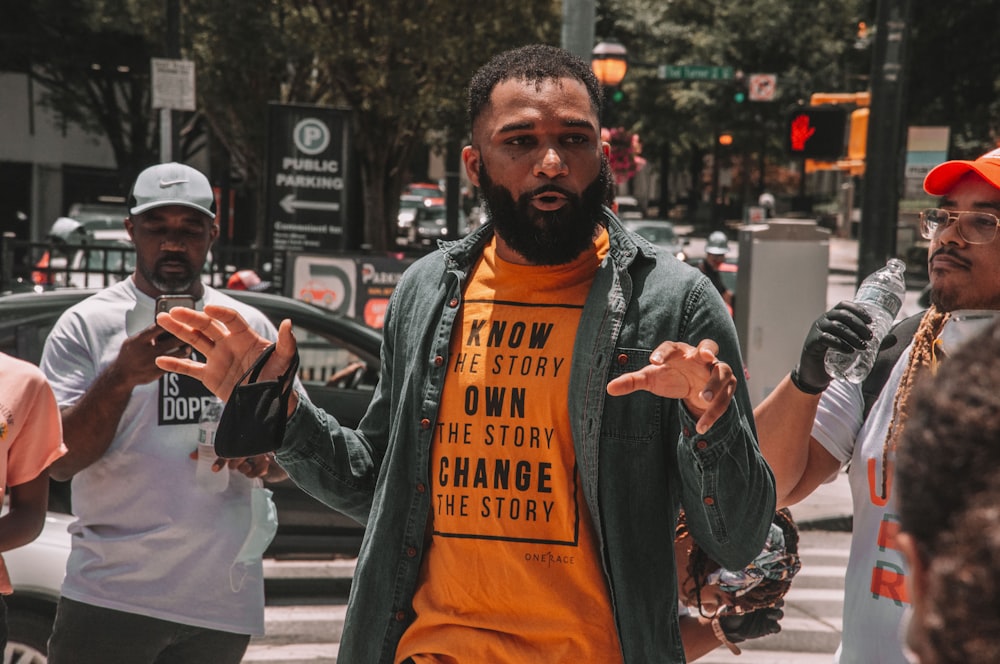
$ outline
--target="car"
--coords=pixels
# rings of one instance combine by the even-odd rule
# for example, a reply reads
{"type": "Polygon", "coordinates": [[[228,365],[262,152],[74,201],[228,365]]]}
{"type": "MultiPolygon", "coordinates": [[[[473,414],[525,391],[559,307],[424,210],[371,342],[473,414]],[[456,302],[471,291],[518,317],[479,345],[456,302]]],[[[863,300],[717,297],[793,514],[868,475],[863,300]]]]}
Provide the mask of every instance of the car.
{"type": "MultiPolygon", "coordinates": [[[[359,321],[301,301],[278,295],[248,291],[226,291],[229,295],[262,311],[277,326],[282,319],[292,319],[300,356],[299,377],[311,401],[335,415],[344,426],[356,427],[367,408],[377,383],[380,365],[381,332],[359,321]]],[[[46,646],[69,551],[68,525],[72,522],[69,482],[51,482],[49,513],[41,536],[30,544],[4,554],[15,592],[7,598],[10,634],[5,661],[40,664],[45,661],[46,646]]],[[[276,558],[354,557],[358,554],[364,531],[363,525],[315,500],[288,480],[269,484],[278,513],[279,530],[264,556],[276,558]]],[[[0,296],[0,351],[38,364],[46,337],[62,311],[98,291],[85,288],[62,288],[36,293],[23,293],[0,296]]]]}
{"type": "MultiPolygon", "coordinates": [[[[427,246],[434,246],[436,241],[447,237],[447,209],[443,201],[435,202],[419,209],[415,218],[415,227],[411,233],[411,244],[427,246]]],[[[468,219],[463,210],[458,209],[458,236],[465,236],[470,230],[468,219]]]]}
{"type": "Polygon", "coordinates": [[[75,217],[60,217],[54,222],[47,235],[52,246],[42,254],[32,274],[32,280],[37,286],[48,287],[72,286],[77,287],[103,287],[119,281],[134,270],[134,260],[131,239],[124,225],[124,214],[114,215],[82,208],[78,210],[75,217]]]}
{"type": "MultiPolygon", "coordinates": [[[[380,368],[381,332],[357,320],[308,303],[279,295],[248,291],[225,291],[231,296],[262,311],[277,326],[285,317],[292,320],[301,359],[299,377],[311,400],[334,415],[346,426],[353,427],[358,424],[372,397],[380,368]],[[353,364],[356,370],[332,383],[328,380],[341,369],[353,364]]],[[[363,528],[353,520],[321,504],[298,489],[289,480],[270,487],[273,491],[279,519],[279,531],[267,552],[271,556],[353,554],[359,549],[363,528]]],[[[64,288],[37,293],[20,293],[0,297],[0,351],[38,364],[47,335],[62,311],[98,291],[94,289],[64,288]]],[[[50,503],[54,511],[69,512],[72,498],[67,495],[68,483],[55,483],[50,503]]]]}
{"type": "Polygon", "coordinates": [[[412,194],[405,194],[400,197],[398,217],[397,218],[397,243],[404,243],[411,237],[418,211],[425,206],[425,201],[431,201],[439,199],[426,199],[424,196],[412,194]]]}
{"type": "Polygon", "coordinates": [[[21,664],[44,664],[47,660],[47,643],[52,627],[70,550],[70,537],[68,528],[73,519],[70,515],[48,512],[40,536],[28,544],[5,552],[3,556],[14,590],[13,594],[4,597],[7,608],[8,639],[3,661],[21,664]]]}
{"type": "Polygon", "coordinates": [[[623,224],[627,229],[638,234],[656,246],[665,250],[684,262],[688,257],[687,252],[688,240],[678,235],[672,222],[663,220],[641,219],[624,219],[623,224]]]}
{"type": "Polygon", "coordinates": [[[425,198],[444,198],[445,195],[443,189],[437,183],[423,182],[414,182],[405,185],[402,194],[419,196],[425,198]]]}
{"type": "Polygon", "coordinates": [[[628,195],[619,195],[615,197],[615,202],[617,210],[617,215],[621,220],[632,219],[640,219],[644,217],[642,206],[636,197],[628,195]]]}

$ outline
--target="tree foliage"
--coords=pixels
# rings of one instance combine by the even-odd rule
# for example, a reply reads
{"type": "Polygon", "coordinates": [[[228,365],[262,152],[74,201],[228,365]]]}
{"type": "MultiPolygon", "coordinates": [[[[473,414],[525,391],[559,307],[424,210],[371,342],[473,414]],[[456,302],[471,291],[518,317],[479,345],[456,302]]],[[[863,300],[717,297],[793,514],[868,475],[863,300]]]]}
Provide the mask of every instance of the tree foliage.
{"type": "Polygon", "coordinates": [[[854,49],[857,22],[865,18],[865,0],[818,4],[804,0],[753,0],[749,2],[704,2],[697,0],[608,0],[600,5],[598,36],[615,36],[626,45],[632,65],[623,86],[633,105],[621,111],[626,123],[641,136],[647,155],[661,155],[660,167],[691,171],[691,181],[699,181],[703,155],[713,152],[717,136],[724,131],[734,136],[733,149],[777,156],[783,151],[784,122],[788,112],[815,91],[852,91],[865,89],[869,52],[854,49]],[[777,95],[773,102],[734,102],[734,85],[727,81],[679,81],[658,79],[656,66],[661,64],[728,66],[748,76],[753,73],[777,74],[777,95]]]}
{"type": "MultiPolygon", "coordinates": [[[[465,138],[464,89],[472,72],[498,50],[530,42],[558,43],[561,0],[501,3],[460,0],[36,0],[4,3],[0,29],[0,68],[30,72],[48,91],[44,100],[60,117],[108,138],[124,178],[158,158],[158,116],[150,110],[149,58],[167,55],[166,5],[174,1],[180,8],[179,54],[196,62],[199,111],[177,115],[186,141],[206,133],[244,191],[262,195],[268,103],[324,104],[352,109],[352,130],[363,182],[365,243],[379,250],[392,246],[396,209],[408,162],[418,146],[455,144],[465,138]]],[[[877,0],[817,3],[806,0],[758,0],[711,2],[700,0],[600,0],[596,28],[598,38],[615,36],[627,47],[632,65],[623,85],[625,100],[615,110],[616,123],[641,136],[644,156],[666,169],[697,171],[721,130],[734,134],[734,149],[762,154],[772,165],[784,161],[783,133],[787,112],[814,92],[851,92],[867,89],[872,47],[856,37],[859,20],[872,25],[877,0]],[[657,64],[729,65],[746,73],[765,72],[778,74],[776,101],[733,103],[731,85],[715,82],[664,81],[655,77],[657,64]]],[[[961,3],[913,3],[907,113],[910,124],[950,126],[954,156],[973,156],[996,144],[1000,133],[1000,62],[989,47],[1000,27],[994,0],[966,0],[961,3]]],[[[257,225],[263,226],[262,205],[258,205],[257,225]]]]}

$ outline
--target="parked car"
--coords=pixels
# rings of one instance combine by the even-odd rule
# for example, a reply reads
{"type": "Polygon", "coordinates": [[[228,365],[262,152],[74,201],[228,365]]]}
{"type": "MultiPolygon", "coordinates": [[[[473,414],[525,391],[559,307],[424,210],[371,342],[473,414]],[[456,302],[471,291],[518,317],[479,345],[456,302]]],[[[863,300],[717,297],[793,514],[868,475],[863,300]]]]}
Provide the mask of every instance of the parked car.
{"type": "Polygon", "coordinates": [[[67,529],[73,518],[68,515],[49,512],[40,536],[29,544],[3,553],[14,591],[3,598],[7,606],[8,641],[2,661],[17,664],[44,664],[47,660],[47,643],[52,627],[70,548],[70,536],[67,529]]]}
{"type": "MultiPolygon", "coordinates": [[[[447,209],[443,201],[439,203],[431,204],[419,209],[415,218],[415,226],[411,235],[411,244],[430,246],[435,246],[436,240],[447,237],[447,209]]],[[[465,236],[470,230],[468,218],[460,208],[458,214],[458,236],[465,236]]]]}
{"type": "Polygon", "coordinates": [[[444,198],[444,191],[438,184],[429,182],[416,182],[405,185],[402,194],[405,195],[413,195],[420,196],[424,198],[444,198]]]}
{"type": "Polygon", "coordinates": [[[413,236],[416,219],[420,209],[424,207],[426,202],[438,200],[433,198],[428,199],[423,196],[414,194],[405,194],[400,197],[398,217],[397,218],[397,241],[400,243],[405,243],[413,236]]]}
{"type": "Polygon", "coordinates": [[[617,215],[621,220],[632,219],[642,219],[645,215],[641,205],[636,197],[627,195],[615,196],[615,202],[617,206],[617,215]]]}
{"type": "Polygon", "coordinates": [[[627,229],[636,233],[658,247],[662,248],[682,261],[687,259],[687,247],[690,241],[678,235],[672,222],[661,220],[639,219],[624,219],[623,224],[627,229]]]}
{"type": "MultiPolygon", "coordinates": [[[[231,296],[262,311],[276,325],[286,317],[292,320],[300,354],[300,379],[311,400],[337,417],[345,426],[357,426],[373,394],[380,366],[381,333],[358,321],[300,301],[277,295],[247,291],[227,291],[231,296]],[[347,366],[351,371],[331,381],[332,376],[347,366]]],[[[40,664],[44,662],[47,642],[69,551],[68,524],[72,521],[69,482],[51,482],[50,513],[41,537],[24,547],[4,554],[15,592],[7,598],[10,635],[6,661],[40,664]]],[[[279,520],[278,532],[264,556],[273,557],[329,557],[333,555],[356,556],[365,529],[356,521],[328,507],[297,488],[290,480],[267,484],[272,489],[279,520]]],[[[38,364],[46,337],[60,314],[98,289],[65,288],[36,293],[13,294],[0,297],[0,351],[38,364]]]]}

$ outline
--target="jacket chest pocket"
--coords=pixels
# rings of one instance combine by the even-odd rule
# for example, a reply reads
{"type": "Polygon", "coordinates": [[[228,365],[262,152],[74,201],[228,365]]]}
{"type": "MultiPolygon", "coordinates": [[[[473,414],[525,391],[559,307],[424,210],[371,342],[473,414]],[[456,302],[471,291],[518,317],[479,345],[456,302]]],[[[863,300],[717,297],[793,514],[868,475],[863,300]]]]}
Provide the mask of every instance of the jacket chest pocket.
{"type": "MultiPolygon", "coordinates": [[[[663,399],[649,392],[641,390],[625,396],[606,396],[602,421],[602,437],[626,443],[639,444],[648,444],[656,439],[660,431],[663,403],[663,399]]],[[[624,374],[638,370],[648,365],[652,350],[630,348],[618,348],[612,358],[608,381],[624,374]]]]}

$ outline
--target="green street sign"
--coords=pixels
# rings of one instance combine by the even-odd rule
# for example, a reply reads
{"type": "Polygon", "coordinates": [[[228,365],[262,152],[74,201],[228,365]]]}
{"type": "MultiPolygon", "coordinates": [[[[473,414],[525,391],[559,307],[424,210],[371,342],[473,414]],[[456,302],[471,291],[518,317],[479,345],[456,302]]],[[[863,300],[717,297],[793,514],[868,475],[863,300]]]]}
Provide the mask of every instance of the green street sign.
{"type": "Polygon", "coordinates": [[[704,80],[709,81],[732,80],[734,73],[733,67],[727,66],[696,65],[658,65],[658,78],[669,80],[704,80]]]}

